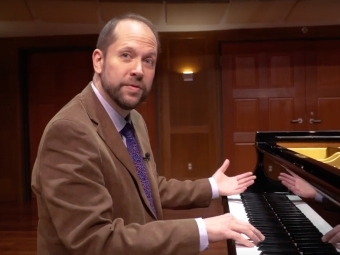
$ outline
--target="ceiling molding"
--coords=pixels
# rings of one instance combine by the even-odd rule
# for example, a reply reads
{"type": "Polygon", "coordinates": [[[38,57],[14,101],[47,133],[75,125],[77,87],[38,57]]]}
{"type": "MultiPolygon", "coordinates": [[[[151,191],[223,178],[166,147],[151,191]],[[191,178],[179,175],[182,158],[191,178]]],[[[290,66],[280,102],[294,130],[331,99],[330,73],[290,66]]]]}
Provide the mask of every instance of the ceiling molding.
{"type": "Polygon", "coordinates": [[[0,0],[0,37],[36,36],[86,34],[97,34],[107,21],[117,15],[129,12],[139,13],[152,21],[160,32],[207,31],[221,30],[283,27],[340,25],[340,0],[227,0],[204,1],[200,0],[171,0],[167,1],[153,0],[127,0],[118,2],[113,0],[0,0]]]}

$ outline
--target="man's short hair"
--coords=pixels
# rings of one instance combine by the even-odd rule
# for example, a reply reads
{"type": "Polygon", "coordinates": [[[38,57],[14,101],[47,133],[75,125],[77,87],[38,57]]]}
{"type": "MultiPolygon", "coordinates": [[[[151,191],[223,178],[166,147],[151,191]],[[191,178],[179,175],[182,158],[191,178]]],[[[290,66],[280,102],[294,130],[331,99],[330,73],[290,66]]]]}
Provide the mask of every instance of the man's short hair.
{"type": "Polygon", "coordinates": [[[150,28],[154,35],[156,39],[157,43],[157,48],[158,54],[160,51],[160,43],[158,33],[153,24],[153,23],[146,18],[138,14],[132,13],[125,13],[127,14],[120,15],[110,20],[103,28],[100,33],[98,38],[96,47],[100,50],[106,55],[107,50],[110,45],[114,43],[117,39],[115,32],[116,27],[119,22],[125,20],[132,20],[144,23],[146,25],[150,28]]]}

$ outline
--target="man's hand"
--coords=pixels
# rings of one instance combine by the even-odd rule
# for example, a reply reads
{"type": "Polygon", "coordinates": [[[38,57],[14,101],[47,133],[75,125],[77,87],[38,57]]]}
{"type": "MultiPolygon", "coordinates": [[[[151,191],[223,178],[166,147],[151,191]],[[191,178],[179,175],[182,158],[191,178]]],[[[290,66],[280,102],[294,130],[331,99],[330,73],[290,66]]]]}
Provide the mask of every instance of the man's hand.
{"type": "Polygon", "coordinates": [[[332,230],[327,233],[322,237],[322,241],[325,242],[332,243],[334,246],[339,247],[340,239],[340,225],[335,226],[332,230]]]}
{"type": "Polygon", "coordinates": [[[250,172],[244,173],[233,177],[229,177],[225,175],[225,171],[226,171],[229,165],[229,160],[225,160],[222,166],[216,171],[212,177],[214,178],[216,182],[218,187],[219,195],[224,196],[233,195],[238,194],[244,192],[247,188],[249,186],[253,184],[256,177],[250,172]]]}
{"type": "Polygon", "coordinates": [[[281,172],[279,175],[278,179],[281,180],[282,184],[285,186],[295,194],[301,197],[306,198],[312,198],[314,199],[317,193],[315,189],[309,184],[305,181],[299,177],[295,175],[291,175],[286,173],[281,172]]]}
{"type": "Polygon", "coordinates": [[[208,238],[209,242],[215,242],[228,239],[232,239],[239,243],[244,245],[248,247],[252,247],[257,244],[265,238],[262,233],[250,224],[246,222],[238,220],[233,216],[228,213],[219,216],[203,219],[207,230],[208,238]],[[241,234],[245,235],[251,240],[249,240],[241,234]]]}

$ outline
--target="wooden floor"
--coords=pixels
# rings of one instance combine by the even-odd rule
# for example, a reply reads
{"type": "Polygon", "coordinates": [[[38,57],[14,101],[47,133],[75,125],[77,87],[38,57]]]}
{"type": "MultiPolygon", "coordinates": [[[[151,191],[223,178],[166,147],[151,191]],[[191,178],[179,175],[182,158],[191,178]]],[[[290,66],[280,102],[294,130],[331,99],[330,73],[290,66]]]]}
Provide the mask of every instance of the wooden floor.
{"type": "MultiPolygon", "coordinates": [[[[21,203],[0,203],[0,255],[36,255],[36,239],[37,217],[36,201],[33,201],[21,203]]],[[[218,215],[223,213],[221,202],[220,200],[214,200],[209,208],[177,211],[169,210],[164,210],[164,215],[165,219],[170,219],[191,218],[200,217],[204,218],[218,215]]],[[[209,249],[203,252],[202,255],[227,255],[226,242],[220,242],[216,243],[209,244],[209,249]]]]}

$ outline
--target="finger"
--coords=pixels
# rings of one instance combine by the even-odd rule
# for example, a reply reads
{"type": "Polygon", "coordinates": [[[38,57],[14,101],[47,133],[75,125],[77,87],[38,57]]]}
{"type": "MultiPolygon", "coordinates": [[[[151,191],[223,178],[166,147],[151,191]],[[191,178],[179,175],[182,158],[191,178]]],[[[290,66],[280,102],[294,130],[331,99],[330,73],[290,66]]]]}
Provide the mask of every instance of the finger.
{"type": "Polygon", "coordinates": [[[250,224],[249,223],[248,232],[250,233],[245,232],[245,234],[253,240],[256,244],[264,240],[265,238],[265,237],[260,231],[250,224]]]}
{"type": "Polygon", "coordinates": [[[250,241],[241,234],[237,232],[235,232],[233,231],[230,235],[231,239],[234,239],[235,241],[236,242],[247,247],[253,247],[256,245],[250,241]]]}
{"type": "Polygon", "coordinates": [[[225,173],[225,172],[229,166],[230,162],[227,158],[222,165],[217,171],[219,171],[223,173],[225,173]]]}
{"type": "Polygon", "coordinates": [[[289,177],[290,175],[284,172],[280,172],[280,174],[278,175],[285,177],[289,177]]]}
{"type": "Polygon", "coordinates": [[[288,174],[282,173],[281,172],[279,176],[284,179],[287,180],[295,182],[293,181],[295,181],[295,177],[288,174]]]}
{"type": "Polygon", "coordinates": [[[244,192],[247,188],[245,187],[243,188],[238,188],[233,191],[232,194],[233,195],[239,194],[244,192]]]}
{"type": "Polygon", "coordinates": [[[340,232],[340,225],[337,226],[328,232],[322,237],[322,241],[327,242],[331,241],[330,240],[336,236],[336,234],[340,232]]]}
{"type": "Polygon", "coordinates": [[[237,180],[239,180],[253,176],[252,177],[252,178],[256,178],[255,174],[254,176],[252,172],[245,172],[247,173],[243,173],[239,175],[237,175],[235,176],[237,180]]]}
{"type": "Polygon", "coordinates": [[[288,182],[285,181],[282,181],[282,184],[288,188],[288,189],[292,189],[291,188],[292,184],[291,186],[288,182]]]}
{"type": "Polygon", "coordinates": [[[249,223],[238,220],[237,220],[233,226],[232,230],[239,232],[239,233],[243,233],[251,239],[256,244],[265,239],[264,235],[257,229],[252,225],[249,223]]]}
{"type": "Polygon", "coordinates": [[[287,181],[283,180],[285,181],[281,181],[283,182],[281,183],[287,187],[288,187],[292,188],[295,187],[295,183],[293,182],[287,181]]]}
{"type": "Polygon", "coordinates": [[[255,180],[257,178],[254,176],[251,176],[238,180],[238,185],[244,185],[242,184],[247,183],[255,180]]]}
{"type": "Polygon", "coordinates": [[[246,182],[238,185],[238,188],[243,189],[243,188],[247,188],[248,187],[254,183],[254,180],[250,180],[246,182]]]}
{"type": "Polygon", "coordinates": [[[286,169],[289,173],[291,175],[294,177],[298,177],[298,175],[297,175],[293,172],[288,169],[286,169]]]}
{"type": "Polygon", "coordinates": [[[340,233],[339,232],[337,233],[327,242],[332,244],[335,245],[340,242],[340,233]]]}

